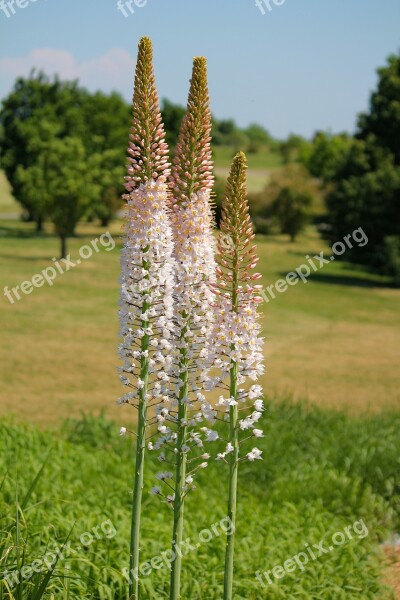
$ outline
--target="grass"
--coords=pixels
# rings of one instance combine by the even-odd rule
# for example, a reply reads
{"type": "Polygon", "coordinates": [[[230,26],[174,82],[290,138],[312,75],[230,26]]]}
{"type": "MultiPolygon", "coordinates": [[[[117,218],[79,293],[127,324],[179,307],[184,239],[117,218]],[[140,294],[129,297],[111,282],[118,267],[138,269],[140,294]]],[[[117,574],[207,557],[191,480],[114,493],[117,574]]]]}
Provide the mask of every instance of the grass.
{"type": "MultiPolygon", "coordinates": [[[[279,152],[275,152],[265,149],[256,153],[247,153],[248,167],[249,169],[260,170],[268,170],[276,168],[282,165],[282,158],[279,152]]],[[[213,157],[217,168],[229,168],[231,164],[232,160],[238,149],[228,146],[213,146],[213,157]]]]}
{"type": "MultiPolygon", "coordinates": [[[[263,318],[267,371],[262,380],[265,390],[280,397],[288,394],[296,399],[307,399],[319,405],[358,413],[398,407],[398,342],[400,330],[399,302],[400,291],[386,287],[386,281],[342,262],[332,262],[313,275],[307,283],[300,283],[263,306],[263,318]]],[[[0,376],[0,413],[13,413],[20,420],[33,420],[44,424],[57,423],[62,417],[79,415],[82,410],[97,411],[104,408],[109,416],[116,416],[115,400],[122,391],[115,371],[119,361],[116,353],[118,325],[117,318],[119,255],[118,248],[109,252],[103,250],[56,279],[52,287],[45,285],[11,305],[3,294],[0,303],[0,315],[3,324],[0,351],[2,368],[0,376]]],[[[15,287],[50,265],[52,257],[58,256],[59,244],[48,226],[45,234],[37,237],[31,224],[7,220],[0,223],[1,286],[15,287]]],[[[267,286],[305,261],[305,256],[328,250],[315,231],[311,229],[291,245],[284,236],[258,237],[262,283],[267,286]]],[[[77,258],[79,248],[101,234],[102,230],[90,224],[81,224],[76,238],[69,241],[72,260],[77,258]]],[[[115,222],[110,230],[119,245],[120,223],[115,222]]]]}
{"type": "Polygon", "coordinates": [[[0,215],[15,215],[20,213],[20,206],[17,204],[12,195],[10,186],[4,172],[0,169],[0,215]]]}
{"type": "MultiPolygon", "coordinates": [[[[260,441],[264,456],[264,462],[243,464],[240,470],[240,491],[235,572],[236,600],[282,599],[287,598],[337,600],[390,598],[382,585],[379,561],[383,558],[378,546],[399,523],[400,493],[399,464],[400,442],[399,436],[400,416],[393,414],[354,418],[323,410],[273,402],[268,404],[265,419],[267,436],[260,441]],[[255,571],[268,571],[304,549],[304,544],[324,543],[326,549],[333,535],[361,518],[369,532],[362,539],[358,536],[307,564],[304,571],[297,570],[263,589],[255,578],[255,571]]],[[[0,502],[3,528],[13,522],[15,490],[23,497],[43,463],[47,459],[41,476],[21,517],[20,538],[31,537],[24,546],[26,566],[62,544],[73,526],[68,560],[60,561],[51,585],[55,598],[106,599],[124,600],[127,596],[121,570],[127,563],[133,449],[128,439],[118,439],[117,428],[103,418],[70,421],[59,434],[47,433],[26,425],[0,424],[0,472],[7,473],[0,502]],[[62,595],[66,574],[71,596],[62,595]]],[[[219,523],[225,514],[227,471],[223,463],[213,462],[199,480],[199,488],[188,497],[185,534],[197,548],[192,550],[184,561],[182,597],[193,600],[221,598],[224,548],[223,529],[209,541],[199,543],[201,531],[219,523]]],[[[155,463],[149,459],[144,498],[142,561],[146,562],[169,548],[171,509],[147,493],[154,483],[155,463]]],[[[168,570],[164,567],[142,580],[144,598],[160,600],[167,597],[168,570]]],[[[9,548],[8,565],[15,561],[17,548],[9,548]]]]}
{"type": "MultiPolygon", "coordinates": [[[[282,159],[279,153],[265,150],[256,153],[247,155],[248,164],[247,175],[247,181],[249,192],[261,192],[267,184],[272,170],[279,168],[282,164],[282,159]]],[[[215,172],[218,177],[226,181],[228,175],[233,156],[236,154],[236,149],[226,146],[213,146],[215,165],[216,165],[215,172]]]]}

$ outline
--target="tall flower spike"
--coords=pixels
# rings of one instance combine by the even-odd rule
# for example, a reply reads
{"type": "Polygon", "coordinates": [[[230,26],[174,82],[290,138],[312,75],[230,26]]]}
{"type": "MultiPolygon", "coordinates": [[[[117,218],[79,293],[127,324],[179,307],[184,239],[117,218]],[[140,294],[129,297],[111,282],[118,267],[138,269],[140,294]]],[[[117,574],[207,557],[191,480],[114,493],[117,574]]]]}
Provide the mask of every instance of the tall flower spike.
{"type": "MultiPolygon", "coordinates": [[[[260,329],[258,322],[257,306],[261,299],[259,295],[259,286],[253,284],[261,275],[251,273],[257,262],[256,247],[252,243],[254,235],[249,214],[246,187],[246,156],[242,153],[238,153],[233,160],[223,203],[217,258],[218,266],[217,271],[218,279],[217,284],[213,286],[216,294],[214,309],[215,316],[213,334],[210,339],[208,358],[210,371],[217,371],[219,376],[206,380],[207,387],[211,388],[220,385],[225,389],[229,388],[229,397],[221,396],[215,408],[222,413],[223,419],[229,422],[228,441],[225,449],[216,458],[229,464],[228,516],[232,524],[227,536],[224,587],[224,600],[232,600],[234,546],[236,518],[237,477],[241,443],[252,437],[261,437],[264,433],[254,427],[262,415],[263,405],[261,398],[262,392],[261,386],[253,385],[249,389],[238,387],[250,380],[255,380],[263,371],[262,340],[259,335],[260,329]],[[239,409],[240,404],[249,400],[253,400],[255,409],[247,418],[239,419],[239,410],[246,410],[246,405],[239,409]],[[241,432],[245,432],[246,439],[241,439],[241,432]]],[[[251,461],[261,458],[261,452],[256,447],[246,454],[246,458],[251,461]]]]}
{"type": "Polygon", "coordinates": [[[153,53],[151,40],[144,36],[139,43],[135,77],[132,116],[128,154],[128,174],[125,178],[125,187],[129,193],[140,184],[152,179],[156,180],[161,176],[165,179],[170,173],[170,166],[168,162],[168,147],[165,141],[165,133],[160,110],[153,67],[153,53]]]}
{"type": "MultiPolygon", "coordinates": [[[[202,412],[210,415],[212,410],[201,391],[199,375],[204,368],[204,351],[212,317],[211,304],[214,298],[209,285],[215,278],[215,271],[213,225],[210,197],[213,180],[210,140],[211,120],[207,82],[206,58],[196,57],[194,61],[186,114],[181,125],[171,179],[172,197],[170,201],[174,248],[176,287],[174,291],[174,333],[175,355],[174,375],[176,387],[175,398],[168,415],[159,415],[159,429],[163,437],[156,443],[156,449],[162,449],[161,460],[168,448],[172,449],[175,466],[174,494],[163,495],[174,507],[172,547],[174,559],[171,566],[171,600],[180,599],[181,554],[179,550],[182,541],[184,500],[187,493],[195,487],[193,483],[196,473],[207,465],[207,455],[198,453],[190,460],[191,470],[187,473],[188,456],[191,451],[202,447],[203,442],[200,434],[193,429],[202,417],[202,412]]],[[[160,473],[161,480],[165,473],[160,473]]]]}
{"type": "Polygon", "coordinates": [[[168,400],[170,363],[173,293],[173,244],[167,206],[167,187],[166,178],[169,174],[169,167],[166,156],[167,146],[165,142],[153,72],[151,40],[142,37],[139,44],[139,52],[136,70],[132,126],[128,151],[130,155],[126,187],[129,193],[124,195],[127,205],[124,242],[121,257],[120,333],[122,340],[119,348],[123,364],[121,368],[121,382],[129,389],[117,403],[133,405],[138,411],[138,416],[130,550],[129,599],[138,599],[138,582],[140,517],[143,485],[147,418],[148,408],[168,400]]]}
{"type": "Polygon", "coordinates": [[[193,61],[193,69],[186,114],[183,120],[179,134],[173,166],[173,171],[171,179],[175,203],[186,202],[196,193],[211,191],[213,185],[211,143],[211,117],[209,96],[207,82],[207,62],[205,57],[195,57],[193,61]]]}

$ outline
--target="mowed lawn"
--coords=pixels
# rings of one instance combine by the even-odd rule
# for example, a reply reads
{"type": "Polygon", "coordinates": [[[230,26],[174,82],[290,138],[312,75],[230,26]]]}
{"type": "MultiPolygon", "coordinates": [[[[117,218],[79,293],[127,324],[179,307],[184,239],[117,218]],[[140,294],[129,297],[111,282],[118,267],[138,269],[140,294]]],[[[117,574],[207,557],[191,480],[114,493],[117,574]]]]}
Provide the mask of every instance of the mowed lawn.
{"type": "MultiPolygon", "coordinates": [[[[302,400],[355,413],[399,407],[399,378],[398,373],[400,325],[399,307],[400,291],[387,286],[385,280],[339,262],[333,262],[314,274],[307,283],[300,282],[263,306],[263,322],[267,369],[262,381],[267,396],[302,400]]],[[[55,423],[62,417],[77,415],[82,411],[105,411],[111,417],[119,417],[115,401],[121,391],[116,371],[119,361],[117,354],[118,319],[117,315],[120,237],[121,223],[115,222],[110,229],[117,245],[111,252],[103,249],[56,279],[51,287],[47,284],[11,304],[3,294],[0,302],[1,320],[1,347],[0,412],[46,424],[55,423]]],[[[52,264],[52,258],[58,256],[59,243],[48,224],[43,235],[36,235],[32,225],[4,218],[0,223],[1,288],[19,285],[52,264]]],[[[306,261],[304,256],[330,250],[311,227],[295,244],[289,244],[285,236],[259,237],[258,242],[263,285],[267,286],[306,261]]],[[[94,224],[81,224],[76,237],[68,242],[72,260],[77,260],[79,248],[104,232],[94,224]]]]}
{"type": "MultiPolygon", "coordinates": [[[[279,153],[264,150],[257,153],[247,155],[248,166],[247,175],[248,190],[255,193],[263,190],[267,184],[270,178],[271,172],[282,166],[282,159],[279,153]]],[[[232,159],[236,152],[232,147],[222,146],[216,146],[213,148],[216,165],[215,172],[216,176],[222,180],[226,180],[228,176],[232,159]]]]}

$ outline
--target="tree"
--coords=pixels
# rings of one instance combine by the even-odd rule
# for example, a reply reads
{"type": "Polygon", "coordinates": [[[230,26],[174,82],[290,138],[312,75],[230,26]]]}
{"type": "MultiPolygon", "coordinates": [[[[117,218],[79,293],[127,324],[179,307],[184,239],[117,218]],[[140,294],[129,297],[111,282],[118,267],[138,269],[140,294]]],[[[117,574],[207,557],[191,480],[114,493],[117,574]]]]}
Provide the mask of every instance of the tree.
{"type": "Polygon", "coordinates": [[[317,132],[314,137],[307,152],[303,157],[303,161],[312,175],[322,180],[324,184],[334,181],[343,169],[349,153],[354,142],[353,138],[346,133],[335,135],[323,132],[317,132]]]}
{"type": "Polygon", "coordinates": [[[386,66],[378,69],[378,82],[377,89],[371,95],[369,112],[360,115],[358,121],[358,132],[357,137],[365,140],[372,135],[375,141],[380,147],[388,149],[393,155],[395,164],[400,165],[400,53],[389,56],[386,66]]]}
{"type": "Polygon", "coordinates": [[[327,197],[327,205],[331,230],[329,237],[332,242],[339,240],[361,226],[368,238],[368,244],[360,247],[356,245],[346,253],[346,259],[369,266],[378,271],[389,273],[388,262],[388,253],[393,247],[393,236],[400,236],[399,204],[400,200],[400,167],[394,164],[394,156],[369,142],[362,141],[355,141],[344,166],[338,176],[334,187],[327,197]],[[392,245],[387,242],[390,236],[392,245]]]}
{"type": "Polygon", "coordinates": [[[294,134],[290,134],[286,140],[280,143],[280,151],[284,164],[288,164],[292,162],[296,162],[300,157],[305,148],[309,143],[306,139],[301,136],[294,134]]]}
{"type": "Polygon", "coordinates": [[[88,156],[104,154],[102,162],[102,173],[98,180],[100,191],[99,198],[104,200],[103,205],[110,205],[111,187],[116,193],[120,191],[121,169],[116,170],[115,165],[124,161],[124,150],[128,142],[126,132],[129,121],[129,107],[121,97],[115,93],[108,95],[98,92],[92,94],[78,86],[78,82],[62,82],[57,78],[51,80],[42,73],[36,74],[33,71],[27,79],[19,78],[16,82],[12,91],[4,101],[0,113],[0,124],[2,128],[1,144],[2,158],[1,164],[12,187],[15,198],[22,206],[40,230],[44,219],[49,216],[46,211],[49,203],[34,190],[27,189],[27,171],[34,180],[38,180],[37,168],[44,168],[44,159],[38,162],[38,153],[52,141],[68,138],[80,139],[88,156]]]}
{"type": "Polygon", "coordinates": [[[123,163],[120,159],[120,150],[110,149],[103,152],[97,152],[91,156],[91,169],[92,177],[94,176],[100,188],[100,192],[94,199],[89,208],[91,216],[99,219],[103,227],[107,227],[110,222],[115,216],[121,205],[121,197],[124,191],[123,185],[122,185],[124,173],[123,163]]]}
{"type": "Polygon", "coordinates": [[[308,210],[312,202],[312,198],[309,194],[301,193],[290,187],[286,187],[281,190],[274,203],[273,208],[280,224],[281,232],[289,235],[291,242],[294,242],[296,237],[304,228],[308,220],[308,210]]]}
{"type": "Polygon", "coordinates": [[[248,152],[253,153],[259,152],[261,148],[269,147],[273,145],[273,141],[268,131],[263,127],[257,124],[253,123],[246,128],[243,132],[248,136],[249,142],[247,148],[248,152]]]}
{"type": "Polygon", "coordinates": [[[43,139],[47,140],[52,136],[63,137],[75,121],[77,114],[75,107],[79,93],[76,82],[62,83],[56,78],[51,82],[42,72],[36,75],[32,72],[28,79],[18,78],[11,93],[3,102],[0,114],[0,119],[3,129],[3,134],[1,150],[2,158],[1,164],[12,187],[14,197],[26,210],[30,218],[36,221],[38,230],[41,229],[44,216],[42,211],[43,203],[37,195],[29,194],[29,200],[23,191],[21,177],[16,175],[19,169],[27,169],[37,161],[37,149],[43,139]],[[34,197],[39,201],[37,206],[34,197]]]}
{"type": "Polygon", "coordinates": [[[308,160],[308,169],[330,186],[327,201],[328,216],[330,227],[329,238],[332,243],[361,227],[368,238],[368,243],[362,246],[354,245],[346,254],[346,259],[365,265],[376,271],[392,275],[395,281],[399,280],[399,270],[398,250],[400,246],[400,216],[399,212],[400,194],[400,55],[390,57],[386,66],[378,70],[379,77],[377,88],[371,96],[369,113],[359,115],[359,129],[354,139],[345,135],[331,136],[320,134],[314,139],[312,152],[308,160]]]}
{"type": "Polygon", "coordinates": [[[274,217],[278,222],[279,227],[282,233],[288,233],[292,242],[304,228],[310,217],[310,211],[313,201],[318,193],[318,185],[309,175],[307,171],[302,165],[292,164],[284,167],[272,175],[271,180],[261,193],[251,195],[250,200],[250,210],[252,219],[257,231],[261,233],[269,233],[274,217]]]}
{"type": "Polygon", "coordinates": [[[249,140],[247,135],[240,129],[236,125],[234,119],[219,120],[213,117],[212,122],[212,137],[214,145],[226,145],[231,146],[234,148],[247,146],[249,140]]]}
{"type": "Polygon", "coordinates": [[[161,111],[162,117],[165,124],[166,132],[166,140],[170,147],[175,147],[177,142],[182,119],[185,113],[185,108],[179,105],[173,103],[166,99],[162,99],[161,111]]]}
{"type": "Polygon", "coordinates": [[[88,157],[83,144],[79,138],[67,137],[62,140],[57,138],[49,141],[39,154],[35,163],[25,168],[19,167],[17,178],[22,193],[30,200],[37,198],[45,205],[47,214],[53,223],[57,234],[60,238],[61,246],[60,256],[65,259],[67,253],[66,242],[68,237],[74,235],[76,225],[86,212],[91,202],[100,194],[101,186],[97,183],[96,168],[92,169],[93,159],[88,157]]]}

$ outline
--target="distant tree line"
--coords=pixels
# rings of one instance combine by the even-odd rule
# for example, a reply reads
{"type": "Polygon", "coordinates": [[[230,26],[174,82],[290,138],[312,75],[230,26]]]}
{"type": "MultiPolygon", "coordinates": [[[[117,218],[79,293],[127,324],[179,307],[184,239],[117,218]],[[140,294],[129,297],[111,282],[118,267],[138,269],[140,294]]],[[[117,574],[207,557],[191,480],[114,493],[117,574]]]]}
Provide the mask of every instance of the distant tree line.
{"type": "MultiPolygon", "coordinates": [[[[51,220],[61,241],[61,256],[66,254],[66,239],[74,234],[78,222],[82,219],[100,219],[102,226],[107,226],[120,207],[123,188],[124,168],[130,117],[130,105],[116,93],[106,94],[99,92],[91,93],[75,82],[65,82],[57,78],[51,79],[42,73],[31,72],[29,78],[18,78],[10,94],[3,100],[0,112],[0,134],[1,166],[10,182],[14,197],[22,205],[24,218],[36,223],[37,230],[41,231],[45,220],[51,220]]],[[[258,151],[261,147],[273,144],[273,139],[262,126],[252,125],[244,130],[239,129],[233,120],[213,120],[214,145],[230,145],[234,149],[245,146],[250,152],[258,151]]],[[[162,111],[169,144],[173,148],[176,143],[184,108],[167,100],[162,101],[162,111]]]]}
{"type": "MultiPolygon", "coordinates": [[[[241,130],[232,119],[224,120],[213,119],[212,135],[214,147],[231,146],[233,155],[239,148],[253,154],[262,151],[280,153],[282,167],[272,172],[264,191],[250,195],[252,217],[258,233],[269,233],[277,228],[293,241],[312,218],[324,221],[323,233],[333,243],[361,226],[370,240],[364,248],[355,247],[347,252],[345,258],[391,276],[400,284],[400,54],[390,56],[385,66],[378,70],[378,85],[371,97],[369,111],[359,116],[356,135],[317,132],[311,141],[292,133],[282,141],[275,140],[265,128],[255,123],[241,130]]],[[[65,82],[32,72],[28,78],[18,78],[10,94],[4,99],[0,112],[0,134],[1,166],[11,184],[14,196],[23,208],[25,218],[35,221],[39,232],[45,219],[52,221],[61,241],[61,254],[66,254],[66,239],[74,233],[80,219],[98,219],[106,227],[120,207],[130,115],[130,106],[117,94],[90,93],[75,82],[65,82]]],[[[173,152],[185,108],[163,99],[162,112],[168,139],[173,152]]],[[[215,189],[217,223],[225,183],[217,178],[215,189]]]]}
{"type": "Polygon", "coordinates": [[[376,90],[372,93],[368,112],[359,115],[355,136],[344,133],[335,135],[318,131],[311,141],[292,134],[279,145],[284,167],[274,172],[262,193],[251,194],[252,217],[259,233],[270,233],[277,225],[282,233],[287,233],[293,241],[312,217],[321,224],[320,230],[332,244],[361,226],[368,237],[368,244],[362,247],[354,246],[342,259],[363,265],[377,272],[391,276],[396,285],[400,285],[400,53],[389,57],[386,65],[378,70],[378,82],[376,90]]]}

